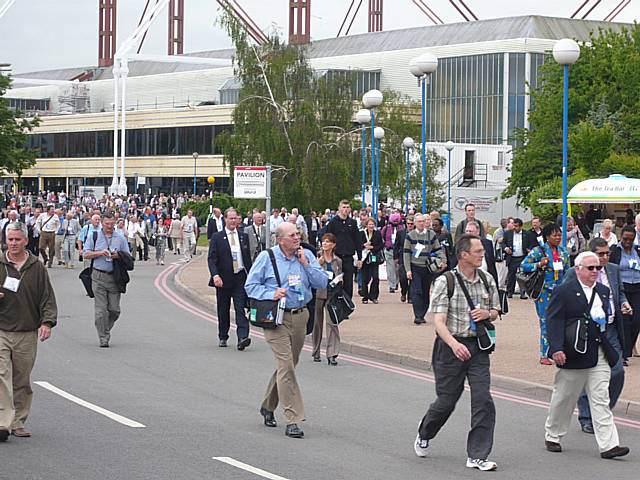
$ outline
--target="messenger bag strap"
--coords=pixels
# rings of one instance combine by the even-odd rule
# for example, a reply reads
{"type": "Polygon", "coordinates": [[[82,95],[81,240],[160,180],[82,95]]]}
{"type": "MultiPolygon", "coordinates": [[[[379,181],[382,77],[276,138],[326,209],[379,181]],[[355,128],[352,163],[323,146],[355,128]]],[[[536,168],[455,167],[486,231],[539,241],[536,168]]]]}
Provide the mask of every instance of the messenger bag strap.
{"type": "MultiPolygon", "coordinates": [[[[96,243],[98,235],[98,232],[94,230],[92,238],[93,238],[93,244],[92,251],[95,251],[96,249],[96,243]]],[[[91,263],[90,266],[93,270],[93,266],[95,257],[91,259],[91,263]]]]}
{"type": "MultiPolygon", "coordinates": [[[[470,310],[474,310],[476,308],[466,287],[462,278],[460,274],[456,270],[455,275],[458,281],[466,299],[469,306],[470,310]]],[[[478,274],[478,272],[475,273],[478,274]]]]}
{"type": "Polygon", "coordinates": [[[274,272],[277,283],[279,288],[281,287],[281,282],[279,274],[276,263],[275,255],[273,251],[273,249],[268,249],[268,252],[274,272]]]}

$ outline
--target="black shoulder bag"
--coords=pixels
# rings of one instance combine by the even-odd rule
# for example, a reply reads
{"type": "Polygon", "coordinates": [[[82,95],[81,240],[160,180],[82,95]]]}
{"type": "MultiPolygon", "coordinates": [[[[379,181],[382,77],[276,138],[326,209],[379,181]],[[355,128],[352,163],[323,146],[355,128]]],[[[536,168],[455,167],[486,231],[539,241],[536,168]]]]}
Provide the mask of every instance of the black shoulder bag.
{"type": "MultiPolygon", "coordinates": [[[[484,320],[476,323],[476,335],[479,349],[488,353],[492,353],[495,349],[496,336],[495,333],[495,326],[488,320],[484,320]]],[[[456,270],[455,274],[458,281],[467,301],[470,310],[476,309],[476,306],[475,306],[460,274],[456,270]]],[[[482,278],[483,273],[478,269],[477,274],[481,276],[482,283],[490,296],[491,294],[486,279],[482,278]]]]}
{"type": "MultiPolygon", "coordinates": [[[[92,287],[92,274],[94,259],[92,259],[89,267],[87,267],[80,272],[79,277],[83,284],[88,296],[94,299],[94,295],[92,287]]],[[[98,235],[98,231],[93,231],[93,246],[92,251],[95,251],[96,247],[96,243],[98,235]]]]}
{"type": "MultiPolygon", "coordinates": [[[[541,294],[544,284],[546,272],[546,267],[538,268],[531,272],[524,272],[520,266],[518,269],[516,276],[517,280],[523,283],[527,295],[533,300],[537,300],[541,294]]],[[[544,247],[535,247],[540,248],[543,254],[543,258],[547,257],[544,247]]]]}
{"type": "MultiPolygon", "coordinates": [[[[265,329],[274,329],[278,326],[276,320],[278,313],[279,300],[260,300],[252,298],[249,298],[249,307],[250,311],[249,320],[253,326],[265,329]]],[[[272,249],[268,249],[267,251],[270,258],[277,284],[280,289],[281,286],[281,282],[274,253],[272,249]]]]}

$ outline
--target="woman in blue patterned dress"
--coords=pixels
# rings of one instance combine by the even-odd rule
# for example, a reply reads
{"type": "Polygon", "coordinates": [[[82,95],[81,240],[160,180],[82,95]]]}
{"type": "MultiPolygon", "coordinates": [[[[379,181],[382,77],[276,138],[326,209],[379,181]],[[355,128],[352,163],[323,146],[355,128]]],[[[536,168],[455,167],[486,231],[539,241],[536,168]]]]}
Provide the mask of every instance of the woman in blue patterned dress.
{"type": "Polygon", "coordinates": [[[554,364],[547,356],[548,348],[546,321],[546,309],[553,289],[561,283],[564,275],[570,267],[569,252],[560,245],[562,236],[561,227],[556,224],[547,224],[541,232],[546,243],[531,250],[520,266],[523,272],[532,272],[538,269],[545,269],[545,278],[541,294],[535,303],[540,325],[540,364],[547,365],[554,364]]]}

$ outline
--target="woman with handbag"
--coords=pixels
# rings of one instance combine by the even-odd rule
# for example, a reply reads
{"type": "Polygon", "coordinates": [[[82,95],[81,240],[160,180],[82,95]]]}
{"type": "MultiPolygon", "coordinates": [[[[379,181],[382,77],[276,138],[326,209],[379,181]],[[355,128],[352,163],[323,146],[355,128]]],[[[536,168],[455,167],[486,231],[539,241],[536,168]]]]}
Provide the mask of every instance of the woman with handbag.
{"type": "MultiPolygon", "coordinates": [[[[315,320],[312,335],[313,346],[312,357],[315,362],[320,362],[320,350],[323,334],[323,326],[327,301],[330,295],[329,289],[316,289],[315,312],[315,320]]],[[[321,238],[321,246],[322,252],[318,260],[321,267],[326,271],[330,281],[338,275],[342,273],[342,260],[334,254],[337,241],[335,235],[328,233],[321,238]]],[[[336,359],[339,353],[340,347],[340,339],[338,325],[332,322],[327,314],[326,329],[327,338],[326,351],[327,361],[329,365],[337,365],[336,359]]]]}
{"type": "Polygon", "coordinates": [[[360,245],[363,251],[363,260],[358,262],[358,267],[362,269],[362,303],[366,304],[370,299],[374,304],[378,304],[379,290],[379,265],[383,262],[381,257],[384,244],[381,234],[376,228],[376,224],[373,218],[368,218],[365,223],[366,229],[360,232],[360,245]]]}
{"type": "Polygon", "coordinates": [[[547,337],[546,310],[553,289],[562,282],[563,278],[570,266],[569,254],[567,250],[560,245],[562,237],[561,227],[556,224],[548,224],[543,228],[542,233],[545,243],[532,249],[522,262],[520,268],[524,273],[539,270],[544,271],[544,280],[540,294],[535,301],[536,311],[539,318],[540,330],[540,365],[552,365],[553,363],[547,356],[549,346],[547,337]]]}

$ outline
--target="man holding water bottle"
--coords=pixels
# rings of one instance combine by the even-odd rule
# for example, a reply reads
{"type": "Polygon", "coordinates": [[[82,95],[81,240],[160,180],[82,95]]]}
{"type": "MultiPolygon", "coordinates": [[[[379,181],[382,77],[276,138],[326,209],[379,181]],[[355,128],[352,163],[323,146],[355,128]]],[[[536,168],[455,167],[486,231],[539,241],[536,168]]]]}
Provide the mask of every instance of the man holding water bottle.
{"type": "Polygon", "coordinates": [[[434,372],[437,397],[420,423],[414,446],[415,453],[420,457],[426,457],[430,439],[435,437],[451,415],[464,389],[464,383],[467,378],[471,392],[471,429],[468,435],[466,467],[485,471],[496,470],[497,464],[487,459],[492,449],[495,420],[495,409],[490,390],[490,349],[486,349],[481,340],[479,323],[493,322],[498,316],[499,297],[494,279],[480,271],[485,252],[480,237],[464,233],[457,241],[455,247],[458,264],[453,272],[452,282],[448,281],[447,274],[437,278],[434,284],[430,310],[435,314],[434,322],[437,336],[434,344],[432,366],[434,372]]]}
{"type": "Polygon", "coordinates": [[[95,297],[95,304],[94,308],[95,324],[101,348],[109,348],[110,332],[120,314],[120,304],[121,290],[114,278],[113,272],[114,268],[113,261],[119,258],[119,252],[124,251],[129,253],[129,245],[123,234],[118,231],[114,231],[115,219],[112,213],[105,213],[102,218],[102,230],[87,236],[84,246],[83,257],[92,262],[92,286],[95,297]]]}

